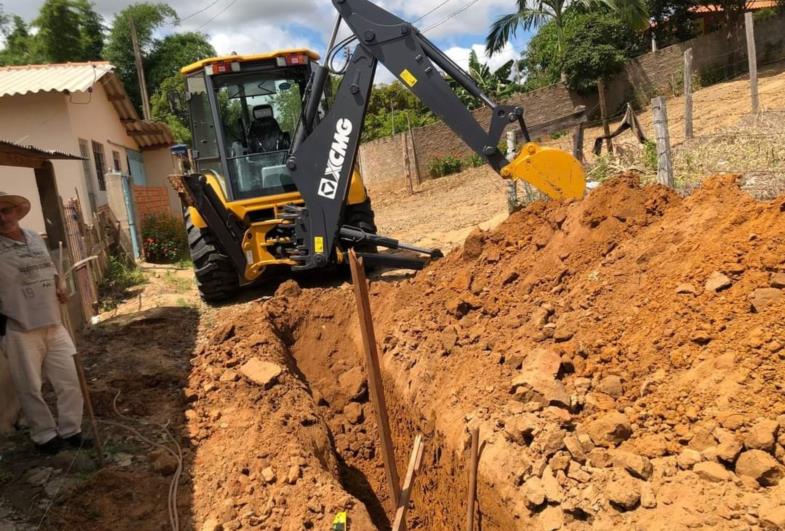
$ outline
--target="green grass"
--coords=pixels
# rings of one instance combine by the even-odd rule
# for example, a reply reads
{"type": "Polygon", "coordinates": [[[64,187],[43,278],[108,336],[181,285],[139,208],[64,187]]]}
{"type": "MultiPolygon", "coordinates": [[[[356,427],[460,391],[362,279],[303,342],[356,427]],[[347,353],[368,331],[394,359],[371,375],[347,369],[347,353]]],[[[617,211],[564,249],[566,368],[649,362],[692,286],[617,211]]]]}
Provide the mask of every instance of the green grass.
{"type": "Polygon", "coordinates": [[[172,289],[177,294],[189,292],[193,286],[193,280],[190,278],[183,278],[179,277],[170,271],[168,271],[164,274],[163,279],[168,288],[172,289]]]}

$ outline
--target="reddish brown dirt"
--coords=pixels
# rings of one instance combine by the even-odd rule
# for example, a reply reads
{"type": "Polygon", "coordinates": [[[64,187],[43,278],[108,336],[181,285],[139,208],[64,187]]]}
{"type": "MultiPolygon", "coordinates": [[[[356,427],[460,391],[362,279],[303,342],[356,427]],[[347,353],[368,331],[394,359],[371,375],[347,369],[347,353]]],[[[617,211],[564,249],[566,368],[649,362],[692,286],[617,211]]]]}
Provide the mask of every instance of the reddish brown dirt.
{"type": "MultiPolygon", "coordinates": [[[[785,278],[785,198],[758,203],[739,191],[732,177],[716,177],[687,199],[659,187],[640,188],[633,175],[611,180],[580,203],[536,203],[488,232],[474,231],[462,246],[410,279],[372,281],[371,292],[400,473],[417,431],[425,436],[425,453],[408,520],[410,529],[461,529],[466,514],[468,429],[480,427],[482,441],[478,515],[483,529],[777,529],[785,507],[785,481],[778,481],[785,459],[785,402],[781,399],[785,352],[785,278]],[[745,455],[750,455],[770,467],[762,485],[749,475],[745,455]],[[705,285],[722,273],[728,285],[716,292],[705,285]],[[761,289],[773,301],[766,307],[750,295],[761,289]]],[[[106,395],[120,387],[123,413],[152,422],[170,420],[186,451],[186,471],[181,487],[181,520],[194,529],[327,529],[336,511],[348,509],[354,529],[387,529],[392,513],[378,443],[378,433],[364,381],[357,320],[350,285],[302,290],[292,281],[284,283],[273,298],[214,310],[201,309],[198,333],[188,309],[184,326],[171,308],[126,321],[92,339],[90,373],[99,374],[99,414],[110,417],[106,395]],[[127,362],[103,366],[97,361],[126,345],[127,362]],[[268,381],[262,369],[252,379],[242,371],[249,361],[279,374],[268,381]]],[[[143,456],[129,469],[114,463],[68,495],[47,522],[51,528],[99,529],[113,518],[147,529],[166,528],[166,478],[143,456]]]]}
{"type": "MultiPolygon", "coordinates": [[[[757,203],[739,191],[732,177],[716,177],[686,200],[660,187],[639,188],[634,177],[623,177],[603,187],[581,202],[566,205],[538,204],[511,217],[494,232],[472,234],[464,246],[413,279],[396,284],[374,283],[372,294],[394,415],[400,462],[405,459],[415,428],[426,432],[428,450],[414,505],[414,525],[426,529],[457,529],[464,515],[466,428],[479,425],[486,445],[481,464],[480,508],[486,529],[507,529],[532,526],[673,528],[678,527],[745,528],[764,524],[772,510],[785,503],[785,486],[763,487],[735,470],[736,455],[718,460],[716,448],[726,435],[741,443],[760,431],[759,420],[772,420],[774,442],[766,451],[782,465],[785,422],[781,390],[785,299],[775,287],[776,303],[755,313],[749,300],[753,291],[776,284],[774,275],[785,270],[785,200],[757,203]],[[558,379],[571,399],[567,405],[545,407],[525,394],[513,394],[511,383],[539,348],[558,355],[558,379]],[[593,435],[592,422],[619,411],[631,432],[606,448],[597,448],[589,462],[565,449],[564,435],[593,435]],[[727,475],[717,484],[676,463],[685,448],[700,450],[700,459],[717,464],[727,475]],[[559,489],[553,500],[527,507],[524,494],[532,478],[554,477],[559,489]],[[654,464],[647,482],[633,477],[607,462],[620,459],[619,448],[654,464]],[[609,499],[620,487],[645,496],[626,512],[609,499]],[[703,289],[714,271],[725,273],[732,284],[722,292],[703,289]],[[530,438],[518,439],[514,428],[522,422],[534,424],[530,438]]],[[[308,345],[303,372],[331,382],[359,361],[350,290],[315,290],[286,299],[285,312],[301,326],[300,346],[308,345]]],[[[378,461],[363,466],[376,472],[374,486],[383,483],[378,461]]]]}

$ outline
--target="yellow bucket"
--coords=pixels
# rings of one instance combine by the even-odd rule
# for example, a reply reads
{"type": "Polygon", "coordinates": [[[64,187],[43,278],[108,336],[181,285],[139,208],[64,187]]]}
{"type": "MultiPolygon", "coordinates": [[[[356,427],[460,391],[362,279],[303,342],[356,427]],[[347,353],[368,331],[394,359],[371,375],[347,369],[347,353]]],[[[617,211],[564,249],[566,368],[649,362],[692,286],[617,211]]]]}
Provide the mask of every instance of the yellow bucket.
{"type": "Polygon", "coordinates": [[[565,199],[580,199],[584,196],[586,187],[585,174],[581,163],[570,154],[558,149],[543,147],[535,143],[527,143],[522,148],[519,154],[506,166],[501,171],[501,175],[506,178],[526,181],[551,198],[558,200],[565,199]]]}

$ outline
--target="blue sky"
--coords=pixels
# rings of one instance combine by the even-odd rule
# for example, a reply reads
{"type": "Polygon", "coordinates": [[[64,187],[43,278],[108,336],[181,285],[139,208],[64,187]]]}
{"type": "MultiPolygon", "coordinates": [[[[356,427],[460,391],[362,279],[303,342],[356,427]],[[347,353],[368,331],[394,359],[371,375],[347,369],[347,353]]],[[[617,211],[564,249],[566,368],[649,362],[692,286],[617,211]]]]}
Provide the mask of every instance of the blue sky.
{"type": "MultiPolygon", "coordinates": [[[[295,46],[308,46],[322,54],[336,13],[330,1],[326,0],[169,0],[169,4],[174,7],[183,21],[178,27],[169,26],[163,30],[162,34],[174,31],[200,31],[206,34],[219,53],[248,53],[295,46]]],[[[426,14],[416,25],[424,30],[432,28],[424,33],[458,63],[465,67],[471,47],[484,54],[484,38],[492,21],[502,14],[515,10],[515,0],[423,0],[415,2],[408,0],[374,0],[380,5],[406,20],[413,21],[426,14]]],[[[17,14],[29,21],[35,17],[43,1],[15,0],[0,0],[6,13],[17,14]]],[[[519,56],[530,36],[521,32],[512,44],[491,60],[491,67],[500,65],[511,58],[519,56]]],[[[125,0],[95,0],[95,7],[109,25],[114,15],[132,2],[125,0]]],[[[380,70],[377,81],[384,82],[393,79],[388,72],[380,70]]]]}

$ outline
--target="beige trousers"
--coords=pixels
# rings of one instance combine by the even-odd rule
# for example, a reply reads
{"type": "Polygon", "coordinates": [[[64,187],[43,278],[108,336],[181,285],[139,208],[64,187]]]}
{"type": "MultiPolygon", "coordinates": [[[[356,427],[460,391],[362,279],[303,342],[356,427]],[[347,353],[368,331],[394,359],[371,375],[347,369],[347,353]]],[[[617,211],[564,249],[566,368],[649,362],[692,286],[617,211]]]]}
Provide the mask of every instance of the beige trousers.
{"type": "Polygon", "coordinates": [[[22,410],[30,425],[32,439],[35,443],[40,444],[47,442],[56,436],[67,437],[80,433],[83,413],[83,399],[73,358],[76,351],[73,343],[66,329],[61,324],[28,331],[8,330],[3,342],[3,349],[7,357],[9,370],[22,410]],[[43,398],[42,391],[43,376],[47,378],[54,388],[57,398],[58,423],[56,425],[49,408],[43,398]]]}

